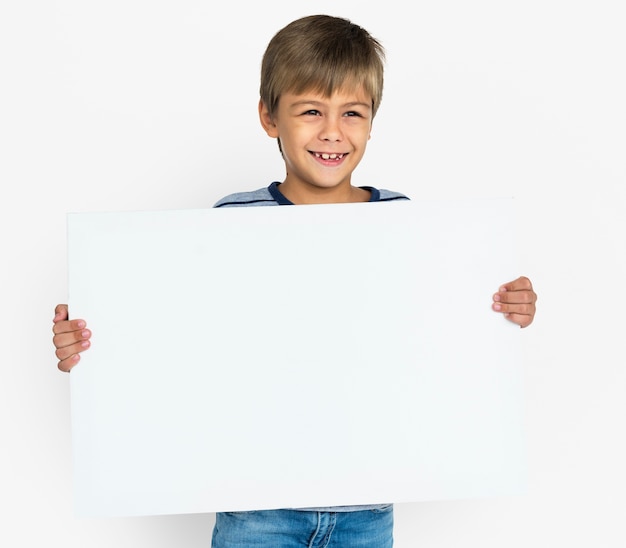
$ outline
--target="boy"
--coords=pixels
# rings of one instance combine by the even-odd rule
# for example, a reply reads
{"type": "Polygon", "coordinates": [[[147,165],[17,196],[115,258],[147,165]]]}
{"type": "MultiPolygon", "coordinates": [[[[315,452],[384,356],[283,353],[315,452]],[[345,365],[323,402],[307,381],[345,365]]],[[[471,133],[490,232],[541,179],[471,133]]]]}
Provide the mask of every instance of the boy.
{"type": "MultiPolygon", "coordinates": [[[[384,52],[382,46],[365,30],[345,19],[327,16],[310,16],[292,22],[276,34],[267,46],[262,65],[259,110],[260,121],[268,136],[276,139],[286,167],[285,180],[255,191],[232,194],[218,201],[214,207],[236,207],[401,200],[409,199],[400,193],[368,187],[353,187],[350,178],[364,154],[374,118],[382,97],[384,52]]],[[[393,513],[391,504],[373,504],[367,506],[217,513],[212,545],[216,548],[247,547],[289,548],[298,546],[383,548],[392,546],[393,513]]],[[[89,347],[91,334],[83,320],[68,320],[67,305],[57,305],[54,319],[54,342],[60,370],[69,371],[79,362],[81,352],[89,347]]],[[[529,325],[534,318],[536,297],[529,279],[523,277],[502,286],[494,296],[492,307],[523,328],[529,325]]]]}

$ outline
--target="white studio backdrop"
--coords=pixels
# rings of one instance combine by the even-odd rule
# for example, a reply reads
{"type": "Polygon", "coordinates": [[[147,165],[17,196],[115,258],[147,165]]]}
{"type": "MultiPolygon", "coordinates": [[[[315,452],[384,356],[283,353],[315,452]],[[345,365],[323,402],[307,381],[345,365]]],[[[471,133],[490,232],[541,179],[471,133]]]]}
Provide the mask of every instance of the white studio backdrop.
{"type": "MultiPolygon", "coordinates": [[[[264,135],[256,118],[260,56],[273,33],[295,18],[317,12],[345,16],[369,29],[387,47],[388,63],[385,93],[365,159],[355,175],[355,183],[393,189],[418,197],[515,196],[524,211],[518,224],[521,272],[532,278],[539,295],[536,323],[519,334],[523,341],[531,490],[526,497],[396,505],[397,547],[479,547],[625,546],[626,508],[625,371],[624,326],[626,263],[626,106],[625,16],[620,1],[531,1],[523,4],[482,0],[405,3],[317,2],[313,11],[284,2],[214,4],[206,1],[45,2],[32,0],[0,6],[0,288],[4,310],[0,317],[2,351],[0,390],[0,545],[26,547],[50,543],[72,547],[209,546],[212,514],[102,520],[76,520],[72,512],[68,377],[57,371],[51,340],[53,306],[66,300],[66,212],[75,211],[134,210],[208,207],[228,192],[258,188],[284,176],[276,145],[264,135]]],[[[463,273],[450,291],[463,291],[463,273]]],[[[133,337],[133,318],[120,318],[128,324],[128,336],[133,337]]]]}

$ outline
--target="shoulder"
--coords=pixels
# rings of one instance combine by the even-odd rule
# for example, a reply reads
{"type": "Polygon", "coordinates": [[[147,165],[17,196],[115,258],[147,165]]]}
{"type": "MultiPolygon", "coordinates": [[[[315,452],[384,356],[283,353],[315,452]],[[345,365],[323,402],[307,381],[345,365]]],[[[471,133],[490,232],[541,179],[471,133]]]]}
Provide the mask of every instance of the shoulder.
{"type": "Polygon", "coordinates": [[[370,191],[372,195],[371,201],[375,202],[382,201],[392,201],[409,200],[409,197],[402,193],[385,189],[380,189],[373,187],[360,187],[370,191]]]}
{"type": "Polygon", "coordinates": [[[227,207],[247,207],[273,205],[278,205],[275,199],[272,195],[267,187],[251,191],[234,193],[224,197],[214,204],[214,208],[227,207]]]}
{"type": "Polygon", "coordinates": [[[409,200],[410,198],[404,194],[398,192],[385,189],[379,189],[380,196],[379,200],[382,201],[406,200],[409,200]]]}

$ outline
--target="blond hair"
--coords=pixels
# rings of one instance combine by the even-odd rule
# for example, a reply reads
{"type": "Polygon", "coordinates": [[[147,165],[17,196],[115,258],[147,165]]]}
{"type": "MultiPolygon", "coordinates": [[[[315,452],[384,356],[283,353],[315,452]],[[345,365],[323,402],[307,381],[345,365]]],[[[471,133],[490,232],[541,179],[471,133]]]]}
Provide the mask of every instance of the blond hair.
{"type": "Polygon", "coordinates": [[[381,102],[383,86],[383,75],[385,58],[383,46],[364,29],[346,19],[325,15],[314,15],[295,20],[276,33],[269,43],[262,59],[260,96],[271,117],[275,114],[281,94],[288,92],[298,94],[310,91],[319,92],[329,97],[335,92],[341,90],[351,91],[361,87],[372,97],[372,112],[374,116],[381,102]]]}

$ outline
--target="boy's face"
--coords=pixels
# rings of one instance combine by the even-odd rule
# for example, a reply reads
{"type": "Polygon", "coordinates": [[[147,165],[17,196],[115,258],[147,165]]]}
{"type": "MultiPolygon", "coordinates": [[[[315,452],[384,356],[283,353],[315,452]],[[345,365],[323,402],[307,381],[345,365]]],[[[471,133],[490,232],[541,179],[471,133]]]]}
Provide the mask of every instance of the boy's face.
{"type": "Polygon", "coordinates": [[[284,194],[296,197],[303,201],[347,201],[341,198],[351,192],[351,175],[363,157],[370,134],[372,123],[372,98],[359,87],[356,91],[339,91],[328,97],[312,92],[300,94],[286,93],[281,96],[275,114],[271,118],[262,101],[259,108],[262,125],[270,137],[279,138],[287,170],[286,178],[281,188],[284,194]]]}

